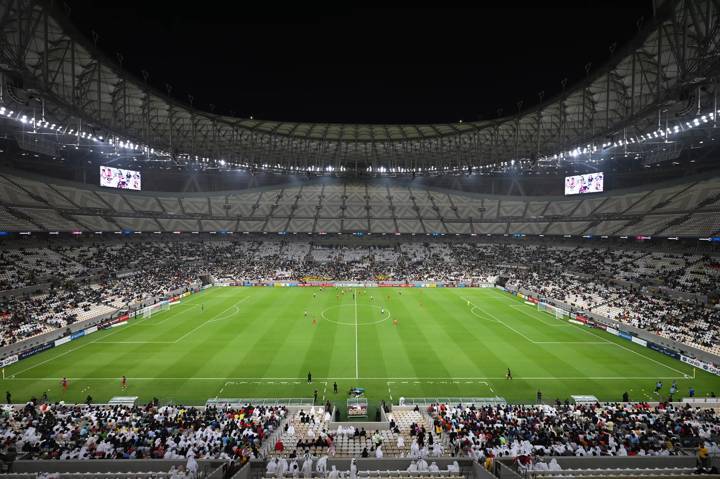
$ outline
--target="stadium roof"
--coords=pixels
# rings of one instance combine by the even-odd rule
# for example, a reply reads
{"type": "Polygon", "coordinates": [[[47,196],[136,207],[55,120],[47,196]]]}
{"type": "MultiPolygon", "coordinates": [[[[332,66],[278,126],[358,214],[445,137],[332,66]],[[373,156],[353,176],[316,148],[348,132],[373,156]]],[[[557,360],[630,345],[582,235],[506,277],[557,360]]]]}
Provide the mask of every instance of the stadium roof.
{"type": "Polygon", "coordinates": [[[563,94],[526,111],[518,104],[518,113],[489,121],[412,125],[382,125],[279,122],[212,114],[182,103],[159,91],[122,69],[122,58],[108,59],[48,4],[25,0],[0,0],[0,26],[4,48],[0,65],[2,84],[0,103],[18,119],[27,115],[20,130],[14,132],[26,145],[49,153],[71,143],[85,148],[87,139],[101,142],[94,146],[110,159],[131,153],[149,160],[172,161],[179,160],[291,171],[391,171],[400,173],[470,169],[512,161],[534,163],[564,152],[592,155],[607,144],[629,138],[672,127],[693,115],[717,109],[715,97],[719,67],[718,52],[720,45],[719,5],[711,0],[662,2],[655,16],[630,43],[613,52],[612,60],[579,84],[567,88],[563,94]]]}

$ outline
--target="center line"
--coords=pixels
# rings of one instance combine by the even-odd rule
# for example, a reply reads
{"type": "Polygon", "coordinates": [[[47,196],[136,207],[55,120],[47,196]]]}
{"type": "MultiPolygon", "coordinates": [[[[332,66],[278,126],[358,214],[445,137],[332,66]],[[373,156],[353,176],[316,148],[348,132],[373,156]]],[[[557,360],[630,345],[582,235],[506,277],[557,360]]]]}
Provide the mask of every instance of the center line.
{"type": "Polygon", "coordinates": [[[359,377],[358,348],[358,333],[357,310],[357,306],[356,291],[353,291],[354,305],[354,312],[355,334],[355,358],[356,374],[355,378],[358,379],[359,377]]]}

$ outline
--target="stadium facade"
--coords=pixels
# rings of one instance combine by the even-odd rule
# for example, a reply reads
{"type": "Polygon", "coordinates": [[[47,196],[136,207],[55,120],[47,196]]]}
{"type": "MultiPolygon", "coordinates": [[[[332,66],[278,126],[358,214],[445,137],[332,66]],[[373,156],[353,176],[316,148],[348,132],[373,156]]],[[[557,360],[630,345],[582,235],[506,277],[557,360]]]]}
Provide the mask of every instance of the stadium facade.
{"type": "MultiPolygon", "coordinates": [[[[717,164],[720,27],[717,1],[657,1],[654,17],[640,26],[635,40],[612,50],[610,60],[552,99],[539,94],[540,105],[487,121],[415,125],[310,124],[232,117],[202,110],[148,84],[148,72],[138,79],[80,35],[55,2],[0,0],[0,240],[2,247],[0,357],[6,386],[27,397],[42,389],[80,402],[91,391],[117,403],[73,408],[43,400],[7,406],[0,430],[7,441],[0,460],[13,465],[12,446],[21,448],[20,473],[60,469],[39,459],[139,459],[130,466],[67,461],[61,468],[92,475],[178,477],[177,465],[192,467],[196,456],[203,459],[199,475],[251,478],[278,476],[272,464],[299,440],[316,477],[326,477],[327,453],[338,453],[328,465],[352,470],[349,460],[367,447],[378,459],[361,461],[361,477],[472,477],[575,474],[629,475],[686,477],[694,471],[693,449],[706,442],[717,455],[718,418],[698,402],[717,407],[719,315],[720,169],[717,164]],[[346,431],[316,399],[294,404],[266,399],[260,407],[222,401],[223,390],[271,392],[276,385],[308,396],[316,385],[283,377],[204,376],[198,370],[225,366],[201,355],[235,341],[248,369],[264,375],[273,365],[293,375],[312,360],[317,351],[342,338],[313,334],[328,322],[346,327],[348,377],[338,377],[342,388],[359,385],[360,326],[388,328],[360,345],[376,346],[402,328],[448,299],[417,292],[359,299],[348,287],[453,288],[454,309],[438,309],[432,320],[453,320],[457,351],[435,361],[446,382],[418,371],[419,354],[372,365],[388,375],[366,376],[380,420],[356,426],[379,429],[365,437],[346,431]],[[117,365],[143,369],[143,377],[130,377],[131,389],[144,380],[166,396],[144,408],[135,407],[138,396],[116,396],[117,365]],[[318,348],[252,361],[248,355],[296,326],[304,308],[302,343],[318,348]],[[634,399],[653,402],[596,405],[596,396],[575,396],[575,405],[543,401],[539,388],[555,392],[590,387],[601,398],[631,389],[634,399]],[[380,407],[386,388],[426,391],[490,391],[487,396],[415,398],[410,406],[380,407]],[[502,387],[489,355],[534,363],[546,375],[508,377],[502,387]],[[292,308],[291,321],[253,337],[242,317],[241,303],[272,325],[292,308]],[[243,294],[252,286],[315,286],[285,304],[272,288],[256,288],[265,304],[243,294]],[[567,176],[584,175],[603,187],[586,194],[567,194],[567,176]],[[195,409],[175,405],[172,395],[201,393],[212,401],[195,409]],[[522,399],[538,390],[536,407],[511,406],[498,394],[504,389],[522,399]],[[470,364],[486,376],[452,378],[448,370],[470,364]],[[182,355],[189,377],[161,376],[182,355]],[[72,432],[87,419],[96,424],[87,442],[72,432]],[[476,305],[486,297],[509,308],[500,313],[476,305]],[[193,323],[204,297],[211,312],[201,325],[193,323]],[[412,369],[416,377],[391,377],[391,367],[412,369]],[[435,459],[444,471],[426,470],[420,459],[435,459]],[[471,329],[453,318],[464,315],[483,326],[471,329]],[[63,378],[60,393],[56,376],[69,370],[87,376],[63,378]],[[478,287],[477,297],[456,296],[455,290],[478,287]],[[521,313],[528,326],[496,316],[521,313]],[[561,351],[577,352],[587,363],[574,362],[561,351]],[[584,459],[595,455],[656,457],[584,459]],[[219,391],[194,385],[219,381],[219,391]],[[478,343],[486,356],[470,360],[478,343]],[[612,347],[607,354],[587,352],[595,348],[612,347]],[[438,447],[425,447],[427,432],[438,447]],[[543,455],[559,456],[552,465],[543,455]]],[[[420,327],[396,343],[431,357],[434,352],[420,327]]],[[[423,325],[442,337],[449,323],[423,325]]],[[[330,397],[328,371],[320,395],[330,397]]]]}

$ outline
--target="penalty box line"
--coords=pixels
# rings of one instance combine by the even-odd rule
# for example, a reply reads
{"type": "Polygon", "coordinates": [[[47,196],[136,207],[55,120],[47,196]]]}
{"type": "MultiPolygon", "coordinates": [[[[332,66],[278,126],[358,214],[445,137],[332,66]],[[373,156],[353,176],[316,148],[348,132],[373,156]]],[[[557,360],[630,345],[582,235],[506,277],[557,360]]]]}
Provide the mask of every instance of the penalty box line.
{"type": "MultiPolygon", "coordinates": [[[[496,316],[473,303],[469,297],[460,297],[459,300],[469,303],[472,307],[471,313],[478,317],[480,317],[473,311],[476,310],[482,314],[487,316],[492,320],[509,329],[515,333],[521,336],[529,342],[533,344],[608,344],[602,341],[578,341],[574,342],[558,341],[559,342],[551,341],[537,341],[529,337],[511,326],[496,316]]],[[[536,318],[532,319],[543,322],[536,318]]]]}
{"type": "MultiPolygon", "coordinates": [[[[609,340],[597,334],[578,325],[570,324],[570,326],[574,326],[580,330],[595,337],[601,341],[583,342],[567,342],[567,344],[596,344],[600,345],[605,344],[614,346],[632,353],[658,365],[683,375],[680,379],[685,379],[690,378],[688,374],[675,368],[639,352],[617,343],[609,340]]],[[[489,312],[477,307],[469,298],[463,297],[459,300],[464,300],[470,303],[474,309],[479,310],[482,314],[486,315],[500,323],[502,325],[520,335],[533,344],[562,344],[565,342],[546,342],[533,340],[524,334],[504,322],[489,312]]]]}
{"type": "MultiPolygon", "coordinates": [[[[134,340],[124,341],[98,341],[99,344],[176,344],[184,339],[196,331],[206,326],[211,323],[223,321],[229,319],[240,312],[239,304],[251,298],[249,294],[238,301],[218,314],[203,322],[199,325],[176,339],[171,341],[151,341],[134,340]],[[233,309],[235,312],[229,315],[224,314],[233,309]]],[[[161,321],[163,322],[172,318],[169,318],[161,321]]],[[[152,319],[149,318],[144,321],[149,321],[152,319]]]]}
{"type": "MultiPolygon", "coordinates": [[[[103,333],[106,331],[98,331],[97,333],[99,337],[93,340],[84,343],[77,347],[70,349],[43,361],[37,363],[15,373],[14,375],[19,375],[52,361],[93,344],[111,343],[109,341],[103,341],[109,337],[135,326],[143,324],[142,321],[136,321],[128,321],[127,327],[117,329],[106,334],[103,333]]],[[[189,334],[209,323],[222,320],[227,318],[215,319],[229,309],[236,306],[252,296],[248,295],[239,301],[235,303],[229,308],[219,314],[214,316],[211,320],[204,322],[199,326],[172,343],[176,343],[187,336],[189,334]]]]}
{"type": "Polygon", "coordinates": [[[511,304],[506,306],[521,313],[527,317],[534,321],[539,321],[546,325],[550,327],[567,327],[571,326],[569,323],[562,321],[557,320],[553,321],[547,321],[549,316],[546,312],[539,313],[546,317],[535,316],[529,312],[538,313],[536,309],[529,310],[529,305],[523,305],[511,304]]]}
{"type": "MultiPolygon", "coordinates": [[[[613,345],[621,349],[625,350],[643,358],[665,368],[683,375],[682,379],[688,379],[690,375],[673,367],[663,363],[655,359],[616,342],[609,340],[582,326],[570,323],[570,326],[574,327],[587,334],[591,335],[605,343],[613,345]]],[[[495,318],[492,314],[486,311],[481,310],[481,312],[495,318]]],[[[502,322],[501,322],[505,327],[510,327],[502,322]]],[[[695,376],[695,372],[693,369],[693,379],[695,376]]],[[[505,295],[498,292],[499,295],[506,296],[505,295]]]]}

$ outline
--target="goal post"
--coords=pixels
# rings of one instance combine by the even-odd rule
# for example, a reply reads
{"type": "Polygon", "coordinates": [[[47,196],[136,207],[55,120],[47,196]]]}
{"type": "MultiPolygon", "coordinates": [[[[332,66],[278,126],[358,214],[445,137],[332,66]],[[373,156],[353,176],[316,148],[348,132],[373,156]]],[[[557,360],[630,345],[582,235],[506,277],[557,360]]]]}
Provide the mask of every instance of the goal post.
{"type": "Polygon", "coordinates": [[[569,317],[569,312],[563,309],[547,303],[542,302],[538,302],[537,306],[537,310],[553,315],[558,319],[564,319],[569,317]]]}
{"type": "Polygon", "coordinates": [[[152,314],[152,308],[150,307],[145,307],[143,311],[143,318],[146,319],[151,318],[152,314]]]}

